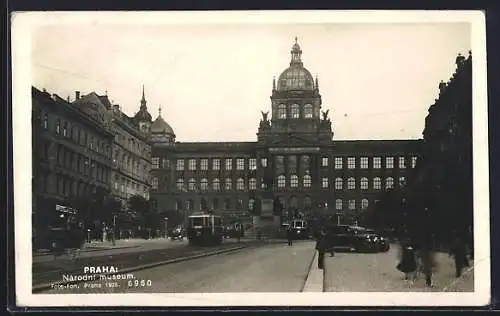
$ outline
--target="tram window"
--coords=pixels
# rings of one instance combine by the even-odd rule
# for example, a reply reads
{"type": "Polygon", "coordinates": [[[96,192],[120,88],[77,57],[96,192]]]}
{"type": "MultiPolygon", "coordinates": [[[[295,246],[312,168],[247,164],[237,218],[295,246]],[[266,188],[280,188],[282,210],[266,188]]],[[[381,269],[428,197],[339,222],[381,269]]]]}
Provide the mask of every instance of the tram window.
{"type": "Polygon", "coordinates": [[[192,226],[203,226],[203,218],[192,218],[191,221],[192,226]]]}

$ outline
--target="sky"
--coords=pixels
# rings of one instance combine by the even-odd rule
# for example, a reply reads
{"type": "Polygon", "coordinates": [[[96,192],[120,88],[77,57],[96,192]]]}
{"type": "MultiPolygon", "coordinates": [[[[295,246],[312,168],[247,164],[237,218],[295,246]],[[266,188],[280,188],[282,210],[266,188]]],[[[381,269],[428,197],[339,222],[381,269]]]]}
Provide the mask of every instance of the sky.
{"type": "Polygon", "coordinates": [[[441,80],[448,81],[456,69],[455,60],[457,54],[467,55],[471,47],[471,31],[469,23],[397,23],[249,24],[208,24],[198,23],[137,25],[124,22],[120,25],[96,23],[84,25],[55,25],[39,27],[32,35],[32,73],[34,86],[73,100],[76,92],[105,94],[128,115],[134,115],[138,110],[144,84],[148,109],[155,120],[161,105],[163,118],[172,126],[179,141],[255,141],[261,112],[271,110],[272,80],[289,66],[291,48],[297,35],[304,65],[318,79],[323,111],[329,109],[335,140],[398,139],[421,139],[427,110],[438,96],[438,85],[441,80]]]}

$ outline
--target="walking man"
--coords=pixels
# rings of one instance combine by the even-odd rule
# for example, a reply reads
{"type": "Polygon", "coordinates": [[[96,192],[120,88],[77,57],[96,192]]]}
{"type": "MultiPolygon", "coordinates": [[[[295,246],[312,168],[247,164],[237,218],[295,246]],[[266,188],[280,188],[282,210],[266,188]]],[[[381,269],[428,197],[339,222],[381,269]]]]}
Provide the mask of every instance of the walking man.
{"type": "Polygon", "coordinates": [[[292,246],[293,244],[293,231],[291,227],[288,227],[287,232],[287,234],[288,246],[292,246]]]}
{"type": "Polygon", "coordinates": [[[326,233],[324,229],[321,229],[321,230],[318,235],[316,243],[316,249],[318,252],[318,268],[323,270],[324,266],[324,256],[326,251],[327,245],[327,240],[326,233]]]}
{"type": "Polygon", "coordinates": [[[466,253],[466,248],[464,240],[457,234],[455,237],[450,250],[450,256],[454,257],[456,272],[456,277],[460,277],[464,266],[468,268],[469,264],[466,253]]]}

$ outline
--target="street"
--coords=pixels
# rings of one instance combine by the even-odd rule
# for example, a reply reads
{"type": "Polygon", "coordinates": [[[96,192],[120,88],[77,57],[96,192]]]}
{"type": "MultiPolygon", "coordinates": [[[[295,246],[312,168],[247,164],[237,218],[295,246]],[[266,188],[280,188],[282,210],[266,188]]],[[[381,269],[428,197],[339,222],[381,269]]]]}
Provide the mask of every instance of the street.
{"type": "Polygon", "coordinates": [[[78,284],[78,288],[66,289],[54,289],[41,292],[45,294],[54,293],[177,293],[190,293],[203,292],[207,293],[228,292],[302,292],[314,253],[314,242],[309,241],[297,242],[291,247],[287,246],[285,240],[283,243],[247,248],[239,251],[176,263],[164,265],[158,267],[132,272],[134,280],[105,281],[86,282],[78,284]],[[92,287],[92,284],[102,284],[92,287]]]}

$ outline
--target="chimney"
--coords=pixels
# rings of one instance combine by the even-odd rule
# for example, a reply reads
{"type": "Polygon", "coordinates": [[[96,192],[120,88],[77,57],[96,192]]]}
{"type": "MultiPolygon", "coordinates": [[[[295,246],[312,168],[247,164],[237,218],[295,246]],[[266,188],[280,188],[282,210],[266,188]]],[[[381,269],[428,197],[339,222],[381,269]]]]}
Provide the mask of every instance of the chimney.
{"type": "Polygon", "coordinates": [[[75,99],[78,100],[79,100],[80,96],[80,91],[75,91],[75,99]]]}

